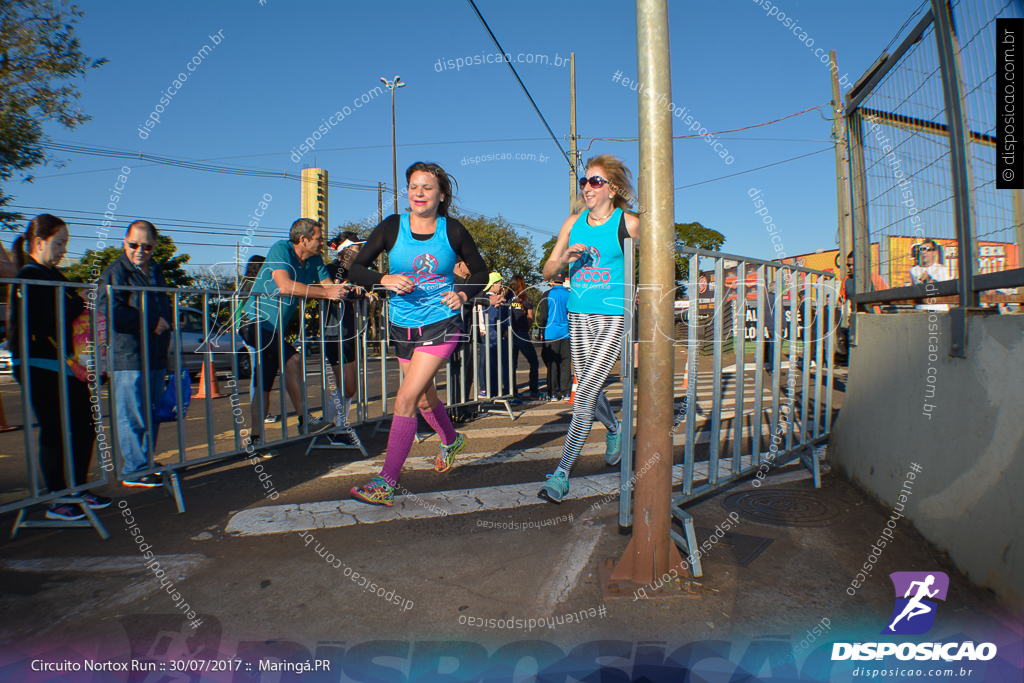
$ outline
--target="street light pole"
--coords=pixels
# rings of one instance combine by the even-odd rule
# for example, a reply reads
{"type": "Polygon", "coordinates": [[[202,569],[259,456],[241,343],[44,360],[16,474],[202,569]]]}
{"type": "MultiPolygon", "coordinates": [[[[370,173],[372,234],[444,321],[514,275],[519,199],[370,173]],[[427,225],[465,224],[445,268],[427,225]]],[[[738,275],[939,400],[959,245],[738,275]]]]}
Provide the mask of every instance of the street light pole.
{"type": "Polygon", "coordinates": [[[397,88],[405,87],[406,83],[405,84],[397,74],[392,82],[382,76],[381,81],[391,90],[392,106],[392,137],[393,159],[393,191],[394,213],[398,213],[397,202],[397,158],[396,135],[395,98],[395,92],[397,88]]]}

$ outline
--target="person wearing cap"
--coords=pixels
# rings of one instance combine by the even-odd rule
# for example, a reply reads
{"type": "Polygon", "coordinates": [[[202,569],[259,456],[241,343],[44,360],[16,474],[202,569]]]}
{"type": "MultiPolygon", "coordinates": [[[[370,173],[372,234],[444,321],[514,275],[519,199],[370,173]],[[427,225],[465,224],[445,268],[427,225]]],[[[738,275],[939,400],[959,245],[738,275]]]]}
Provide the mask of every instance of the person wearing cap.
{"type": "Polygon", "coordinates": [[[568,321],[568,305],[569,291],[564,287],[565,279],[563,273],[558,273],[550,281],[551,288],[544,293],[538,305],[538,324],[543,342],[542,355],[547,371],[547,387],[550,400],[569,400],[571,389],[571,377],[570,366],[571,354],[568,321]]]}
{"type": "MultiPolygon", "coordinates": [[[[355,312],[353,301],[367,298],[367,292],[358,286],[349,291],[341,302],[328,302],[324,338],[325,355],[333,371],[332,385],[341,381],[341,386],[333,386],[326,408],[327,419],[333,423],[335,430],[328,437],[334,445],[356,446],[358,442],[353,430],[348,426],[351,404],[357,390],[356,337],[355,312]]],[[[356,232],[346,231],[333,238],[328,245],[330,249],[337,252],[337,259],[325,267],[336,284],[347,281],[349,267],[365,241],[360,240],[356,232]]],[[[376,298],[371,292],[370,298],[376,298]]]]}
{"type": "MultiPolygon", "coordinates": [[[[510,394],[510,364],[509,343],[507,333],[511,325],[511,310],[506,301],[502,277],[498,272],[492,272],[489,276],[486,292],[489,304],[486,311],[480,310],[478,322],[481,340],[485,339],[485,334],[490,334],[487,338],[490,369],[488,374],[487,361],[482,361],[477,369],[481,390],[478,398],[488,398],[496,396],[504,396],[510,394]],[[502,371],[499,384],[498,365],[500,356],[502,371]]],[[[509,402],[517,405],[522,402],[514,397],[509,402]]]]}

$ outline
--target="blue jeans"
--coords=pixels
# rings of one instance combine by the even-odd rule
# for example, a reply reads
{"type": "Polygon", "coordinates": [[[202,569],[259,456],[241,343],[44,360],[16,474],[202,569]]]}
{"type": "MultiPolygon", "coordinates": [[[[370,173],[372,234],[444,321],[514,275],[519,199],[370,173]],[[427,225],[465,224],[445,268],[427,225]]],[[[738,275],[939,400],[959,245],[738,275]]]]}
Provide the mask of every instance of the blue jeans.
{"type": "MultiPolygon", "coordinates": [[[[123,458],[123,476],[128,477],[137,471],[145,469],[149,466],[147,454],[151,449],[146,431],[146,418],[143,408],[145,400],[142,370],[116,370],[114,374],[114,385],[119,447],[123,458]]],[[[149,414],[151,420],[155,406],[166,389],[167,369],[149,371],[151,402],[149,414]]],[[[154,444],[158,435],[159,423],[153,422],[152,427],[154,444]]]]}

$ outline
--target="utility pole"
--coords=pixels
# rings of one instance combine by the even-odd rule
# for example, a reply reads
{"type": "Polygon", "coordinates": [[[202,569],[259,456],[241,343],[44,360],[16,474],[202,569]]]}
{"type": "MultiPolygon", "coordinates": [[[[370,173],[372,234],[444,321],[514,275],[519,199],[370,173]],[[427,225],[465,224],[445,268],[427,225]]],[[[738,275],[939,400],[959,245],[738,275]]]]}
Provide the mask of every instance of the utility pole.
{"type": "Polygon", "coordinates": [[[654,91],[648,95],[638,91],[639,113],[640,204],[644,210],[640,215],[640,292],[638,316],[640,340],[635,469],[645,475],[636,478],[634,508],[634,533],[625,551],[610,578],[644,586],[673,568],[685,572],[682,557],[670,537],[671,519],[671,492],[674,356],[673,296],[662,296],[674,290],[674,251],[664,246],[675,243],[674,216],[672,114],[661,99],[672,100],[667,0],[636,0],[638,80],[654,91]]]}
{"type": "Polygon", "coordinates": [[[574,52],[570,52],[570,152],[569,154],[571,163],[570,178],[570,213],[572,213],[577,195],[579,190],[577,172],[578,162],[576,122],[576,94],[575,61],[574,52]]]}
{"type": "Polygon", "coordinates": [[[385,184],[379,181],[378,186],[378,223],[383,222],[383,195],[385,184]]]}
{"type": "Polygon", "coordinates": [[[235,291],[239,291],[239,280],[240,258],[240,244],[236,240],[236,264],[235,291]]]}
{"type": "Polygon", "coordinates": [[[397,158],[396,135],[395,98],[395,92],[398,88],[405,87],[406,83],[405,84],[397,74],[392,82],[383,77],[380,80],[390,89],[392,98],[392,136],[393,158],[393,190],[394,212],[398,213],[397,204],[397,158]]]}
{"type": "MultiPolygon", "coordinates": [[[[852,236],[852,220],[850,203],[849,160],[846,136],[846,123],[843,111],[842,97],[837,75],[838,67],[831,72],[832,105],[833,121],[832,131],[835,145],[837,192],[839,262],[837,275],[841,281],[845,274],[847,254],[851,252],[853,247],[852,236]]],[[[831,49],[829,53],[833,65],[837,65],[835,51],[831,49]]]]}

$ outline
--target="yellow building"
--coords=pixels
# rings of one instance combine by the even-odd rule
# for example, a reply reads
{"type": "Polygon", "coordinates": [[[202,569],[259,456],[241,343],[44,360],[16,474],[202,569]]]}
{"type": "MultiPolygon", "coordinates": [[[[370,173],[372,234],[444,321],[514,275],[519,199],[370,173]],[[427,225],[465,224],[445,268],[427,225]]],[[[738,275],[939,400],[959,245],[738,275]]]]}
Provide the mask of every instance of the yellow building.
{"type": "Polygon", "coordinates": [[[301,217],[316,219],[322,224],[325,237],[328,229],[328,173],[325,169],[313,168],[302,169],[301,180],[301,217]]]}

